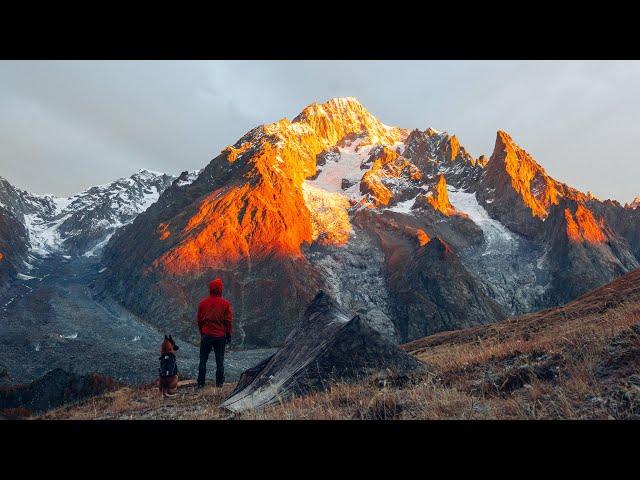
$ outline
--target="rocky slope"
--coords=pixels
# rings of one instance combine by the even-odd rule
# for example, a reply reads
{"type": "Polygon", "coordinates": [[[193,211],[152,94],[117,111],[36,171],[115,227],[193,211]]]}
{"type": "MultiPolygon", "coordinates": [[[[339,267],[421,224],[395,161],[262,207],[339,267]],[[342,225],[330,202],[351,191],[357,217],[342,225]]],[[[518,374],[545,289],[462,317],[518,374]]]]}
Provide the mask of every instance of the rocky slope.
{"type": "Polygon", "coordinates": [[[504,132],[499,132],[491,158],[471,156],[454,136],[431,129],[410,131],[384,125],[352,97],[308,106],[292,121],[285,119],[255,128],[215,158],[191,181],[173,183],[153,206],[113,237],[105,251],[104,291],[147,320],[159,326],[177,328],[184,337],[195,339],[191,327],[194,306],[212,276],[221,276],[235,308],[238,330],[234,343],[246,346],[279,346],[319,289],[330,292],[344,307],[359,314],[388,337],[401,342],[440,330],[499,320],[506,314],[530,311],[566,301],[638,266],[637,237],[637,220],[627,221],[638,209],[607,204],[551,178],[538,163],[504,132]]]}
{"type": "Polygon", "coordinates": [[[16,295],[10,288],[20,276],[27,278],[31,267],[29,263],[29,252],[30,248],[29,233],[25,226],[27,215],[37,212],[46,212],[51,215],[55,210],[54,204],[50,197],[32,195],[15,187],[0,176],[0,309],[4,309],[15,299],[16,295]]]}
{"type": "Polygon", "coordinates": [[[601,202],[589,193],[585,194],[550,177],[528,152],[518,146],[508,134],[500,131],[497,135],[494,151],[487,165],[486,171],[476,191],[479,202],[488,213],[515,233],[544,247],[544,253],[538,260],[540,266],[550,274],[551,278],[540,306],[560,304],[572,299],[578,295],[603,284],[639,266],[637,255],[628,240],[634,240],[632,230],[638,226],[632,219],[629,227],[622,227],[621,220],[628,219],[630,210],[610,202],[601,202]]]}
{"type": "Polygon", "coordinates": [[[0,409],[6,417],[14,417],[18,418],[38,412],[44,412],[64,404],[68,404],[112,390],[118,389],[121,385],[111,378],[95,374],[81,375],[70,373],[58,368],[51,371],[41,378],[27,385],[7,387],[0,387],[0,409]]]}
{"type": "Polygon", "coordinates": [[[28,247],[27,238],[27,234],[23,226],[9,211],[0,206],[0,307],[4,307],[10,300],[8,291],[11,284],[20,273],[26,259],[28,247]]]}
{"type": "Polygon", "coordinates": [[[612,227],[614,231],[624,238],[628,243],[632,251],[636,258],[640,258],[640,207],[640,197],[633,202],[622,207],[620,203],[614,200],[599,201],[593,200],[588,203],[589,208],[601,218],[605,219],[606,223],[612,227]]]}

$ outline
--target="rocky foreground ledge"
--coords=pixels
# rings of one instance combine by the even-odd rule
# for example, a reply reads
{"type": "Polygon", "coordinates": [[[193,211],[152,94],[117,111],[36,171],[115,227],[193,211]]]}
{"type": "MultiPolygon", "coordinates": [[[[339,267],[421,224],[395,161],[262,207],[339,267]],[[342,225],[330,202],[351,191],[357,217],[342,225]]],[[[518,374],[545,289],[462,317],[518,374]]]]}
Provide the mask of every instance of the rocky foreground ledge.
{"type": "Polygon", "coordinates": [[[369,326],[357,315],[353,317],[324,292],[319,292],[307,309],[301,323],[291,333],[280,350],[241,376],[236,388],[221,406],[233,412],[256,410],[293,397],[324,390],[331,384],[339,381],[361,379],[374,374],[385,372],[389,375],[406,375],[421,370],[422,363],[409,355],[369,326]]]}

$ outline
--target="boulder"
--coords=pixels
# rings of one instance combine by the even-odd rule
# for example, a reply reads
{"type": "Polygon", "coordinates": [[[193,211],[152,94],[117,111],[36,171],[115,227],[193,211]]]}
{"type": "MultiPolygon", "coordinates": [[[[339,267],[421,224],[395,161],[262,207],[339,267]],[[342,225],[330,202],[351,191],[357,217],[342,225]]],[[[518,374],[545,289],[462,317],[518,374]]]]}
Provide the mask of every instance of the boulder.
{"type": "Polygon", "coordinates": [[[357,380],[382,371],[395,375],[402,375],[421,369],[423,364],[403,351],[369,326],[359,315],[353,317],[324,292],[319,292],[307,309],[302,321],[291,333],[280,350],[257,366],[244,372],[236,388],[221,406],[234,412],[262,408],[284,399],[326,389],[331,383],[341,380],[357,380]]]}

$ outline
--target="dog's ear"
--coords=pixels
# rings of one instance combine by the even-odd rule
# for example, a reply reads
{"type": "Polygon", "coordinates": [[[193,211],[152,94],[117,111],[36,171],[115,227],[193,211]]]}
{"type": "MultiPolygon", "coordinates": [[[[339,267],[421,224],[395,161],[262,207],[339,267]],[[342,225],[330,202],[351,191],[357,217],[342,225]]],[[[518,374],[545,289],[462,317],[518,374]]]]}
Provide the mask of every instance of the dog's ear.
{"type": "Polygon", "coordinates": [[[168,340],[168,339],[167,335],[164,335],[164,340],[168,340]]]}
{"type": "Polygon", "coordinates": [[[168,338],[170,341],[173,341],[172,337],[170,334],[168,338]]]}

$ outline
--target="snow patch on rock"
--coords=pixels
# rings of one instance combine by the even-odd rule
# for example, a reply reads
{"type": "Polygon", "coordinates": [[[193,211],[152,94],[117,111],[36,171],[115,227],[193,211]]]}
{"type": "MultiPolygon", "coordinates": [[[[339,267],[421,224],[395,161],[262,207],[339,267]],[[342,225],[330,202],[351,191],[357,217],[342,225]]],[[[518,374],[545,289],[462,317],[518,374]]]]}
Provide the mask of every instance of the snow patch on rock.
{"type": "Polygon", "coordinates": [[[203,170],[204,169],[202,169],[198,170],[188,171],[187,173],[183,178],[182,176],[176,181],[176,185],[180,187],[183,187],[189,185],[195,181],[203,170]]]}
{"type": "Polygon", "coordinates": [[[315,180],[307,180],[311,186],[323,189],[329,192],[341,193],[350,199],[358,200],[362,197],[359,191],[359,185],[363,175],[368,168],[361,170],[361,165],[365,163],[373,146],[369,145],[360,146],[362,139],[358,138],[349,145],[345,147],[338,147],[339,154],[328,156],[326,164],[318,167],[320,172],[315,180]],[[343,178],[352,185],[348,188],[343,190],[342,185],[343,178]]]}
{"type": "Polygon", "coordinates": [[[449,185],[447,188],[450,203],[459,211],[467,214],[471,220],[481,228],[485,237],[486,249],[481,255],[512,253],[518,247],[516,236],[500,222],[491,218],[485,209],[477,202],[476,193],[460,191],[449,185]]]}
{"type": "Polygon", "coordinates": [[[392,207],[386,209],[386,210],[405,214],[411,214],[411,209],[415,202],[417,197],[415,197],[408,200],[398,203],[392,207]]]}

